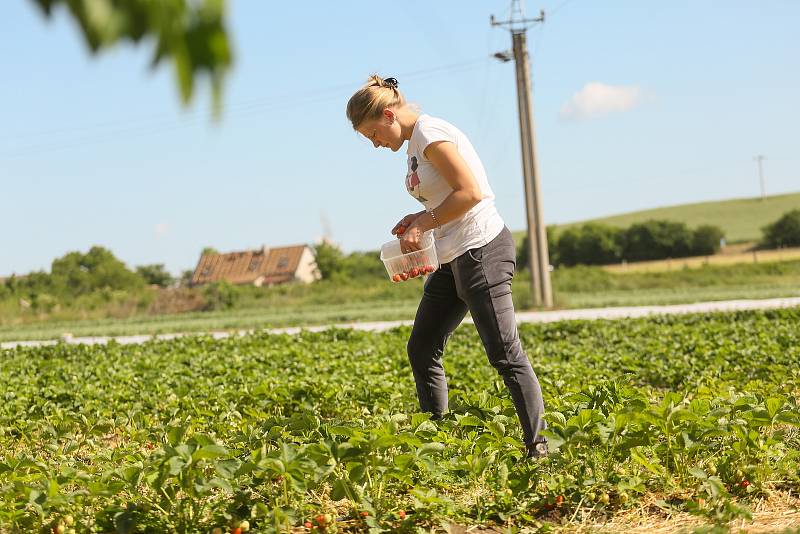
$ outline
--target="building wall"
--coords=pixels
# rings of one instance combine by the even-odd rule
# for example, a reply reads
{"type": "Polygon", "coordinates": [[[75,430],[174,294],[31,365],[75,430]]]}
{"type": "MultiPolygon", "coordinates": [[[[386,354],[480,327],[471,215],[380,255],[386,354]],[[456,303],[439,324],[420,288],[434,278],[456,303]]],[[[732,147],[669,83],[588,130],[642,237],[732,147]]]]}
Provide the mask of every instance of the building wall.
{"type": "Polygon", "coordinates": [[[309,247],[306,247],[303,252],[296,272],[295,273],[295,279],[304,283],[310,283],[321,278],[316,265],[313,253],[309,247]]]}

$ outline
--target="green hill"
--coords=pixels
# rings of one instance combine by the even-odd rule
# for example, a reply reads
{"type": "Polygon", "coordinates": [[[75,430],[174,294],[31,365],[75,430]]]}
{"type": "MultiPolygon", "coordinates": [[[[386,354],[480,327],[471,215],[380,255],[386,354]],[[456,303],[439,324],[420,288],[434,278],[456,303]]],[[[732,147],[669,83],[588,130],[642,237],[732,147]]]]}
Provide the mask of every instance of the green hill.
{"type": "MultiPolygon", "coordinates": [[[[650,219],[670,220],[684,223],[691,228],[706,224],[718,226],[724,230],[728,243],[755,241],[762,237],[761,227],[773,222],[786,212],[795,209],[800,209],[800,193],[767,196],[762,202],[761,197],[707,202],[679,205],[632,212],[617,215],[554,226],[558,231],[588,222],[600,223],[620,227],[626,227],[632,224],[650,219]]],[[[525,231],[515,232],[515,236],[520,240],[525,231]]]]}

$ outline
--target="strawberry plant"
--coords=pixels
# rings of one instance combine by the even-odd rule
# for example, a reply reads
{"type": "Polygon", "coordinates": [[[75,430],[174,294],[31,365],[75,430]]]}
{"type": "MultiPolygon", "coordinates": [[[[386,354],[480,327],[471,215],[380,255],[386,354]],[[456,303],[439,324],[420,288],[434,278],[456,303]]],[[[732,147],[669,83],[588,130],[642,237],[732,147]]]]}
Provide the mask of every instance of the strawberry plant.
{"type": "Polygon", "coordinates": [[[337,329],[291,336],[261,333],[222,339],[199,336],[134,345],[22,347],[0,353],[0,531],[153,532],[284,532],[288,530],[323,532],[415,532],[454,522],[466,525],[493,523],[514,529],[571,528],[583,521],[653,502],[662,509],[693,513],[715,529],[751,517],[754,504],[767,495],[795,492],[800,480],[800,369],[799,310],[660,317],[614,321],[521,324],[518,330],[545,392],[550,456],[527,462],[514,406],[501,380],[487,362],[479,336],[470,327],[456,330],[443,363],[449,378],[450,411],[438,420],[418,411],[415,387],[405,351],[409,327],[376,333],[337,329]]]}

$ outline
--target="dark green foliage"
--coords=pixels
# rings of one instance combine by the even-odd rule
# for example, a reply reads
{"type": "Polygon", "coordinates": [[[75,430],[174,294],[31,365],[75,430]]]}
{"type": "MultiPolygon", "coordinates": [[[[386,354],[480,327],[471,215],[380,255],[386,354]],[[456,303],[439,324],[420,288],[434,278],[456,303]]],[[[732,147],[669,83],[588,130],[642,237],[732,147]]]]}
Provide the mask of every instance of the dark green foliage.
{"type": "Polygon", "coordinates": [[[637,223],[626,229],[594,223],[568,228],[560,233],[554,248],[554,264],[563,266],[586,265],[601,265],[617,263],[623,260],[630,261],[652,260],[711,254],[718,250],[723,233],[717,226],[703,225],[692,231],[683,224],[669,221],[650,220],[644,223],[637,223]]]}
{"type": "Polygon", "coordinates": [[[314,246],[314,253],[316,265],[320,273],[322,280],[332,279],[338,273],[342,271],[342,259],[344,255],[339,247],[334,244],[327,241],[322,241],[314,246]]]}
{"type": "Polygon", "coordinates": [[[768,248],[775,248],[796,246],[800,246],[800,208],[786,213],[779,219],[771,224],[766,226],[762,230],[763,234],[762,245],[768,248]]]}
{"type": "Polygon", "coordinates": [[[350,279],[362,279],[366,277],[370,279],[383,278],[387,276],[385,268],[380,258],[380,253],[376,251],[360,252],[355,252],[345,255],[337,245],[324,241],[314,246],[315,260],[322,280],[343,281],[350,279]]]}
{"type": "Polygon", "coordinates": [[[716,253],[720,248],[720,243],[724,236],[723,230],[716,226],[710,225],[701,225],[692,232],[691,255],[711,255],[716,253]]]}
{"type": "Polygon", "coordinates": [[[558,241],[558,258],[561,265],[569,266],[578,264],[591,265],[607,264],[619,261],[621,246],[621,231],[613,227],[592,223],[588,223],[579,228],[569,229],[562,234],[558,241]]]}
{"type": "Polygon", "coordinates": [[[357,279],[366,277],[369,278],[387,278],[387,272],[383,263],[380,259],[380,251],[368,251],[366,252],[353,252],[345,256],[341,260],[341,273],[347,277],[357,279]]]}
{"type": "Polygon", "coordinates": [[[100,290],[132,290],[140,288],[144,285],[143,279],[129,269],[108,250],[102,247],[94,246],[86,253],[72,252],[53,261],[50,274],[40,272],[27,276],[18,283],[23,294],[34,295],[38,293],[54,293],[59,295],[76,296],[88,294],[100,290]]]}
{"type": "Polygon", "coordinates": [[[241,290],[229,282],[225,281],[217,281],[204,285],[202,290],[205,300],[205,310],[209,311],[218,310],[226,310],[234,308],[239,300],[241,295],[241,290]]]}
{"type": "Polygon", "coordinates": [[[155,67],[163,60],[171,60],[174,64],[181,96],[187,104],[193,97],[195,78],[204,73],[210,79],[216,110],[220,106],[223,79],[232,64],[233,57],[225,28],[225,0],[207,0],[200,2],[181,0],[136,0],[89,2],[74,0],[32,0],[49,17],[57,6],[64,6],[77,23],[90,50],[96,53],[125,41],[136,43],[148,39],[154,43],[151,65],[155,67]]]}
{"type": "Polygon", "coordinates": [[[580,263],[579,245],[581,233],[580,228],[569,228],[562,233],[558,239],[557,246],[559,265],[571,266],[580,263]]]}
{"type": "MultiPolygon", "coordinates": [[[[528,268],[529,258],[529,241],[527,231],[517,248],[516,259],[516,270],[520,271],[528,268]]],[[[549,265],[559,265],[558,249],[555,234],[555,229],[551,226],[546,227],[546,232],[548,247],[549,265]]]]}
{"type": "Polygon", "coordinates": [[[167,287],[173,283],[174,279],[171,275],[165,268],[164,264],[154,264],[150,265],[136,266],[136,273],[144,279],[146,283],[153,285],[157,285],[161,287],[167,287]]]}
{"type": "Polygon", "coordinates": [[[623,241],[622,258],[628,261],[636,261],[655,260],[669,258],[685,257],[690,255],[692,239],[691,231],[681,222],[651,220],[643,223],[632,224],[625,232],[623,241]]]}

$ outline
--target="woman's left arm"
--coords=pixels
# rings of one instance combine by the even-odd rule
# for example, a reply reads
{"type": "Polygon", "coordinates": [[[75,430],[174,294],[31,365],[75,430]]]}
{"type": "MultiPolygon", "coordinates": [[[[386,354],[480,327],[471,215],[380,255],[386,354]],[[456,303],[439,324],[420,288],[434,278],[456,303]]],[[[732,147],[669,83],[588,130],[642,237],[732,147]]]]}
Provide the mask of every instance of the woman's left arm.
{"type": "Polygon", "coordinates": [[[425,156],[453,190],[433,211],[436,219],[428,212],[421,214],[408,229],[404,235],[401,246],[406,245],[409,250],[418,250],[421,233],[459,218],[480,202],[483,196],[478,183],[468,166],[453,143],[448,141],[436,141],[427,146],[424,152],[425,156]],[[419,233],[411,231],[418,228],[419,233]]]}

